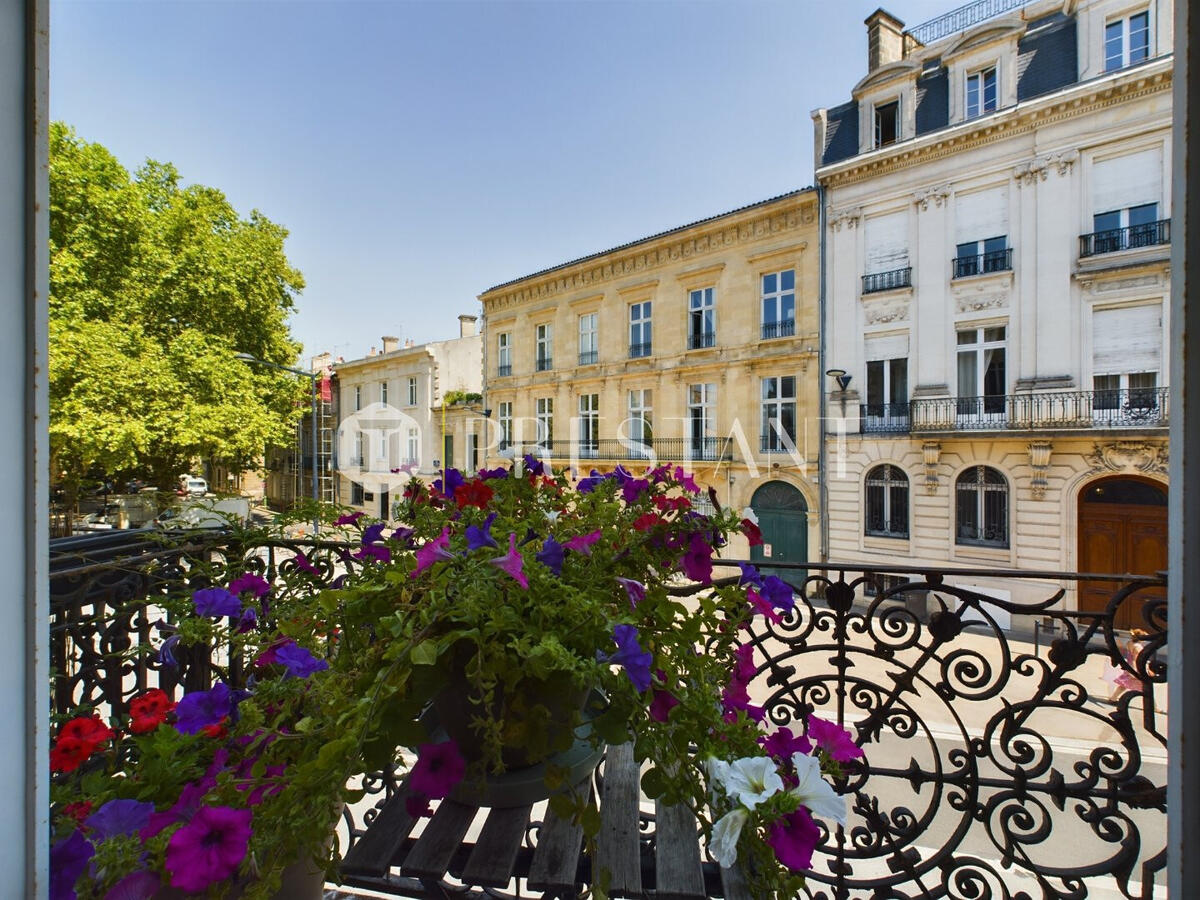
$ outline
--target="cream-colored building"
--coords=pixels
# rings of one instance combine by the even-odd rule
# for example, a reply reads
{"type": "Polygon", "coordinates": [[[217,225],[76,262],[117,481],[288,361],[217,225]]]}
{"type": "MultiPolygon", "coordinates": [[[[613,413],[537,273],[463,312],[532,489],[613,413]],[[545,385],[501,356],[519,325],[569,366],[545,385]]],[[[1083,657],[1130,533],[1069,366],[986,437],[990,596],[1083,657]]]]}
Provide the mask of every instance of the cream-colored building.
{"type": "MultiPolygon", "coordinates": [[[[946,18],[910,30],[882,9],[868,18],[868,70],[844,105],[814,112],[818,181],[825,192],[826,348],[828,368],[845,370],[849,383],[826,383],[828,411],[846,418],[828,428],[828,545],[830,560],[879,564],[1097,572],[1152,572],[1166,567],[1166,440],[1170,391],[1165,336],[1168,332],[1172,86],[1172,6],[1169,0],[1039,0],[1029,3],[1010,1],[967,7],[948,27],[946,18]]],[[[1070,607],[1102,607],[1112,590],[1086,586],[1063,600],[1070,607]]],[[[1059,582],[1047,578],[1004,587],[1029,600],[1050,597],[1059,582]]],[[[1136,625],[1133,603],[1117,622],[1136,625]]],[[[985,575],[965,579],[992,591],[985,575]]]]}
{"type": "Polygon", "coordinates": [[[483,293],[486,400],[495,430],[487,452],[491,464],[528,452],[583,474],[622,465],[634,472],[664,461],[683,465],[715,490],[719,503],[758,509],[772,558],[801,561],[809,557],[819,531],[816,477],[819,449],[818,295],[819,283],[817,192],[806,188],[502,284],[483,293]]]}
{"type": "MultiPolygon", "coordinates": [[[[334,364],[338,425],[334,451],[339,503],[378,518],[391,518],[392,503],[398,490],[413,475],[429,480],[437,477],[443,465],[462,466],[460,456],[469,451],[466,440],[456,443],[443,432],[442,408],[448,395],[482,394],[482,336],[476,331],[476,315],[461,315],[459,337],[450,340],[403,346],[394,337],[383,337],[382,352],[372,351],[364,358],[334,364]]],[[[451,418],[458,422],[469,404],[457,404],[451,418]]],[[[480,433],[484,431],[484,420],[480,417],[480,433]]]]}

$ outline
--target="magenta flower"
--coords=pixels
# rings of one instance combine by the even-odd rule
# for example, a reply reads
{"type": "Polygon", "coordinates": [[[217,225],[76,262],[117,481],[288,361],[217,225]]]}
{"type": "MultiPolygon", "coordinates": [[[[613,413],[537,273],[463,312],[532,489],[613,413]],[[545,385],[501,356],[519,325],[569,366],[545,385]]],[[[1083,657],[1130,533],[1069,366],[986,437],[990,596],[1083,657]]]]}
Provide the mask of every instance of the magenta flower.
{"type": "Polygon", "coordinates": [[[498,544],[490,533],[490,529],[497,515],[494,511],[485,520],[482,526],[470,525],[465,532],[469,550],[476,550],[485,547],[498,548],[498,544]]]}
{"type": "Polygon", "coordinates": [[[762,580],[761,591],[764,599],[776,609],[780,609],[789,613],[794,607],[793,589],[785,582],[776,576],[767,576],[762,580]]]}
{"type": "Polygon", "coordinates": [[[383,564],[390,562],[391,556],[390,549],[383,545],[371,543],[363,545],[360,549],[351,554],[352,557],[361,561],[365,561],[369,559],[373,559],[383,564]]]}
{"type": "Polygon", "coordinates": [[[223,588],[208,588],[195,591],[192,598],[197,615],[215,618],[226,616],[239,616],[242,610],[241,601],[231,592],[223,588]]]}
{"type": "Polygon", "coordinates": [[[516,547],[516,534],[511,532],[509,542],[509,552],[501,557],[494,558],[489,561],[513,577],[523,588],[528,589],[529,585],[527,577],[523,574],[523,560],[516,547]]]}
{"type": "Polygon", "coordinates": [[[247,633],[256,627],[258,618],[256,610],[249,605],[242,613],[239,619],[237,627],[237,632],[241,634],[247,633]]]}
{"type": "Polygon", "coordinates": [[[813,852],[820,838],[820,830],[806,807],[800,807],[793,812],[777,820],[771,826],[767,843],[774,849],[778,861],[793,871],[808,870],[811,866],[813,852]]]}
{"type": "Polygon", "coordinates": [[[405,799],[405,808],[407,813],[411,818],[416,819],[428,816],[432,816],[433,812],[429,803],[429,798],[417,793],[410,793],[405,799]]]}
{"type": "Polygon", "coordinates": [[[693,476],[685,471],[681,466],[677,466],[675,470],[675,479],[684,489],[693,494],[700,494],[700,488],[696,483],[693,476]]]}
{"type": "Polygon", "coordinates": [[[448,552],[449,538],[450,531],[447,525],[438,537],[425,543],[416,553],[417,565],[411,574],[411,578],[417,576],[436,561],[452,559],[453,555],[448,552]]]}
{"type": "Polygon", "coordinates": [[[365,516],[364,512],[359,511],[352,513],[343,515],[334,521],[335,526],[352,525],[356,524],[359,520],[365,516]]]}
{"type": "Polygon", "coordinates": [[[650,666],[653,658],[651,652],[643,651],[637,639],[637,630],[635,626],[628,624],[614,626],[613,639],[618,648],[617,652],[608,655],[597,650],[597,659],[601,662],[607,662],[624,667],[626,674],[639,692],[643,693],[650,687],[651,679],[650,666]]]}
{"type": "Polygon", "coordinates": [[[600,529],[594,531],[584,535],[578,535],[569,539],[563,546],[574,551],[582,553],[590,556],[592,546],[599,541],[602,533],[600,529]]]}
{"type": "Polygon", "coordinates": [[[753,588],[747,589],[747,599],[757,614],[761,614],[769,621],[775,623],[781,622],[782,618],[768,602],[753,588]]]}
{"type": "Polygon", "coordinates": [[[738,563],[741,573],[739,581],[739,586],[752,585],[761,589],[764,584],[764,578],[754,565],[743,562],[738,563]]]}
{"type": "Polygon", "coordinates": [[[666,722],[672,709],[681,702],[671,692],[664,689],[653,688],[653,698],[649,707],[649,714],[655,721],[666,722]]]}
{"type": "Polygon", "coordinates": [[[210,691],[193,692],[185,695],[176,705],[176,729],[186,735],[198,733],[208,726],[218,724],[233,713],[234,699],[228,685],[219,681],[210,691]]]}
{"type": "Polygon", "coordinates": [[[171,825],[190,820],[199,808],[204,797],[215,784],[215,779],[207,775],[200,782],[186,784],[181,790],[179,797],[171,808],[162,812],[152,813],[146,826],[140,831],[139,836],[143,843],[152,838],[171,825]]]}
{"type": "Polygon", "coordinates": [[[699,534],[692,534],[689,548],[680,561],[680,565],[685,575],[691,580],[705,585],[711,581],[712,569],[712,546],[699,534]]]}
{"type": "Polygon", "coordinates": [[[777,760],[789,763],[794,753],[810,753],[813,744],[807,737],[794,735],[788,727],[782,727],[765,738],[760,739],[760,743],[768,754],[777,760]]]}
{"type": "Polygon", "coordinates": [[[624,587],[630,603],[631,609],[636,609],[637,605],[646,598],[646,589],[645,585],[635,580],[617,576],[617,581],[624,587]]]}
{"type": "Polygon", "coordinates": [[[626,478],[622,484],[622,490],[623,498],[626,503],[634,503],[642,493],[647,492],[650,487],[650,482],[644,479],[626,478]]]}
{"type": "Polygon", "coordinates": [[[807,720],[807,736],[813,740],[818,748],[828,754],[831,759],[838,762],[844,762],[864,756],[862,748],[856,744],[848,730],[838,724],[810,715],[807,720]]]}
{"type": "Polygon", "coordinates": [[[203,892],[211,885],[230,880],[246,854],[251,832],[252,811],[223,807],[201,807],[190,821],[172,834],[166,849],[165,868],[171,876],[170,885],[188,892],[203,892]]]}
{"type": "Polygon", "coordinates": [[[49,896],[50,900],[76,900],[75,883],[87,867],[94,853],[94,847],[77,828],[69,837],[50,848],[50,875],[49,896]]]}
{"type": "Polygon", "coordinates": [[[297,550],[293,558],[295,563],[298,568],[307,573],[313,575],[320,575],[319,571],[313,564],[307,555],[297,550]]]}
{"type": "Polygon", "coordinates": [[[412,791],[430,799],[438,799],[446,797],[462,779],[466,770],[466,763],[453,739],[436,744],[432,743],[421,744],[418,749],[418,759],[409,776],[409,786],[412,791]]]}
{"type": "Polygon", "coordinates": [[[271,590],[270,584],[260,576],[250,573],[245,573],[232,581],[229,586],[228,591],[236,596],[244,592],[251,592],[255,598],[263,596],[271,590]]]}
{"type": "Polygon", "coordinates": [[[558,543],[552,536],[548,536],[543,543],[543,549],[537,554],[535,558],[553,572],[556,576],[561,577],[565,557],[563,545],[558,543]]]}
{"type": "Polygon", "coordinates": [[[310,651],[290,640],[275,649],[275,661],[285,666],[288,676],[306,678],[316,672],[328,669],[330,664],[325,660],[314,657],[310,651]]]}

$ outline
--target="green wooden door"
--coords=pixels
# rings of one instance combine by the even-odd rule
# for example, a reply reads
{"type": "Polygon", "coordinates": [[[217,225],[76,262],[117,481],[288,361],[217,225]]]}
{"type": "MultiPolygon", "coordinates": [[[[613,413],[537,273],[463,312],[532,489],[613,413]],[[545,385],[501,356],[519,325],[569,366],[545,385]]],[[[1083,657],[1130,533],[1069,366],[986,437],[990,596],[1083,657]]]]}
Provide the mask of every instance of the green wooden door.
{"type": "Polygon", "coordinates": [[[806,570],[790,569],[778,569],[770,564],[777,562],[799,563],[807,561],[807,504],[801,492],[790,484],[780,481],[771,481],[761,486],[752,497],[751,505],[758,518],[763,537],[763,546],[751,547],[751,558],[762,571],[779,576],[797,586],[803,582],[806,570]]]}

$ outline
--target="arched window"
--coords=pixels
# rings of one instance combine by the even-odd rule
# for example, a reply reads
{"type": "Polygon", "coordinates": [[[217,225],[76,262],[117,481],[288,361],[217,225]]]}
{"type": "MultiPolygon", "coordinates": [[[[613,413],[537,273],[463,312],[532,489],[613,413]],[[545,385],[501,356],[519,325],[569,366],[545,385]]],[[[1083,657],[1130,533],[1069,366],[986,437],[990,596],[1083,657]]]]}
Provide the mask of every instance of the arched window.
{"type": "Polygon", "coordinates": [[[868,472],[865,483],[866,497],[866,510],[865,533],[872,536],[899,538],[907,538],[909,534],[908,504],[909,500],[909,482],[904,472],[896,466],[884,464],[876,467],[868,472]]]}
{"type": "Polygon", "coordinates": [[[974,466],[960,474],[956,483],[956,543],[1004,548],[1009,546],[1008,485],[1003,476],[995,469],[985,466],[974,466]]]}

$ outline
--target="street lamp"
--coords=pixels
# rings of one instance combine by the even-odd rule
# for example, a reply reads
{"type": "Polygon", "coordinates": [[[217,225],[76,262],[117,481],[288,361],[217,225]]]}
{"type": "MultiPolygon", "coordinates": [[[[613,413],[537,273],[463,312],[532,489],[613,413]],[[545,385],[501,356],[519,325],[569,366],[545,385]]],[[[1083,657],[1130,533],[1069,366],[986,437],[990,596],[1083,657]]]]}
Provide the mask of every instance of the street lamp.
{"type": "MultiPolygon", "coordinates": [[[[319,502],[318,489],[318,474],[317,469],[318,459],[317,416],[317,386],[319,377],[317,373],[302,370],[259,359],[249,353],[239,352],[233,357],[249,365],[260,365],[296,374],[311,379],[311,427],[312,467],[311,486],[312,498],[315,504],[319,502]]],[[[315,509],[313,524],[315,535],[319,530],[319,514],[315,509]]],[[[302,446],[300,449],[302,462],[302,446]]]]}

